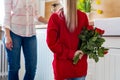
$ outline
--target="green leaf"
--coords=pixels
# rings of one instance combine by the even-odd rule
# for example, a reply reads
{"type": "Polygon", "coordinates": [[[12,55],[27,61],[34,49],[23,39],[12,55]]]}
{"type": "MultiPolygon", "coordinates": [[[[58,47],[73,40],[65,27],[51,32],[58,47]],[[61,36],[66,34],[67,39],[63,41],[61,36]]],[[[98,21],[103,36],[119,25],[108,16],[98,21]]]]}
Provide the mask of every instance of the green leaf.
{"type": "Polygon", "coordinates": [[[90,12],[91,10],[91,5],[90,0],[89,0],[87,1],[86,2],[86,12],[90,12]]]}
{"type": "Polygon", "coordinates": [[[98,38],[97,41],[102,43],[106,41],[105,40],[104,38],[98,38]]]}
{"type": "Polygon", "coordinates": [[[98,56],[100,57],[104,57],[104,49],[100,48],[98,50],[98,56]]]}
{"type": "Polygon", "coordinates": [[[97,39],[97,37],[92,37],[91,39],[92,41],[96,41],[97,39]]]}
{"type": "Polygon", "coordinates": [[[91,52],[89,55],[90,60],[92,57],[93,59],[93,54],[91,52]]]}
{"type": "Polygon", "coordinates": [[[95,60],[95,62],[98,62],[99,61],[99,57],[96,57],[95,60]]]}
{"type": "Polygon", "coordinates": [[[96,62],[100,61],[99,60],[99,57],[95,54],[94,53],[93,58],[95,61],[96,62]]]}
{"type": "Polygon", "coordinates": [[[80,35],[78,36],[80,40],[81,38],[82,41],[86,41],[86,39],[85,35],[80,35]]]}
{"type": "Polygon", "coordinates": [[[97,40],[95,42],[98,47],[102,47],[101,46],[105,41],[105,39],[101,38],[97,38],[97,40]]]}
{"type": "Polygon", "coordinates": [[[90,50],[94,50],[94,48],[93,43],[88,43],[87,45],[87,49],[90,50]]]}

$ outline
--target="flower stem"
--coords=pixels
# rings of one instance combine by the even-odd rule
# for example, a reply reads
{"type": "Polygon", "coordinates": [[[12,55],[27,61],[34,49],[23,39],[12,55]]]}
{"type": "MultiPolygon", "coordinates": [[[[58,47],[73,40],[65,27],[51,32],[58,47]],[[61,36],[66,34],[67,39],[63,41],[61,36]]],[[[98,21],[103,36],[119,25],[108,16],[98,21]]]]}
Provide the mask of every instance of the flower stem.
{"type": "Polygon", "coordinates": [[[78,63],[80,54],[76,54],[78,55],[74,56],[73,60],[73,64],[77,64],[78,63]]]}

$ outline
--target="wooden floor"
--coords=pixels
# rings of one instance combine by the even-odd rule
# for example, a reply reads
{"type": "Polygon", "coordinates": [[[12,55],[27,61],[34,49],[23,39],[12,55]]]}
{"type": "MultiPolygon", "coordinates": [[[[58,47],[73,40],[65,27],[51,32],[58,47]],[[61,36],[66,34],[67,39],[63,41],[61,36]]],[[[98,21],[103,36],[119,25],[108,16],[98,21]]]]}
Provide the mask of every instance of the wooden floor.
{"type": "Polygon", "coordinates": [[[7,80],[7,77],[0,77],[0,80],[7,80]]]}

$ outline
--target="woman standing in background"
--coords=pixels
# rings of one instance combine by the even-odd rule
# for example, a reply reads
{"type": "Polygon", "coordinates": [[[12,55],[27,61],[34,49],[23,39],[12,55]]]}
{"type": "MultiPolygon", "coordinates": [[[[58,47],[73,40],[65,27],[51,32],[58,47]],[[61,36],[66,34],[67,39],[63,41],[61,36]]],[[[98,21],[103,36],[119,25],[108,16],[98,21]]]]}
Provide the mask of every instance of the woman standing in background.
{"type": "Polygon", "coordinates": [[[82,12],[76,9],[76,6],[77,0],[60,0],[62,3],[63,8],[62,8],[56,12],[52,14],[48,22],[47,33],[47,39],[46,39],[48,46],[50,49],[54,54],[53,64],[54,76],[54,80],[85,80],[85,78],[87,74],[87,55],[83,54],[81,50],[78,50],[78,46],[79,40],[78,36],[80,33],[83,27],[86,26],[86,27],[89,26],[88,19],[85,13],[82,12]],[[78,54],[80,54],[78,63],[77,64],[73,64],[73,57],[78,54]]]}
{"type": "Polygon", "coordinates": [[[35,24],[34,20],[36,19],[36,20],[44,23],[48,23],[47,22],[44,18],[39,16],[38,7],[37,2],[34,0],[4,0],[5,13],[3,27],[4,33],[5,31],[4,40],[6,49],[8,58],[8,68],[9,66],[8,73],[8,80],[19,80],[18,71],[19,73],[20,65],[20,59],[21,47],[22,45],[25,61],[25,67],[26,71],[25,73],[24,80],[34,80],[35,74],[36,74],[37,58],[37,42],[36,37],[35,24]]]}

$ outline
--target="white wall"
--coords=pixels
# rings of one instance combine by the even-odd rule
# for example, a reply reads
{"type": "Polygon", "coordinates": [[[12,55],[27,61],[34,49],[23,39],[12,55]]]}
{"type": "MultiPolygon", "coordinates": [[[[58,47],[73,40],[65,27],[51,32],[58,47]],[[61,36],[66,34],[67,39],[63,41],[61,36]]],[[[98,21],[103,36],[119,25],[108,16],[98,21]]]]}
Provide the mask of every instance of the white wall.
{"type": "Polygon", "coordinates": [[[40,0],[37,2],[39,2],[40,14],[40,15],[44,17],[45,15],[45,0],[40,0]]]}

